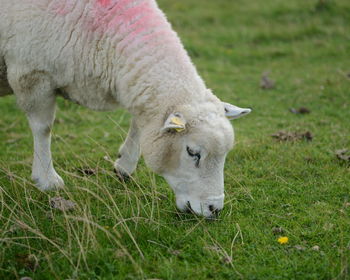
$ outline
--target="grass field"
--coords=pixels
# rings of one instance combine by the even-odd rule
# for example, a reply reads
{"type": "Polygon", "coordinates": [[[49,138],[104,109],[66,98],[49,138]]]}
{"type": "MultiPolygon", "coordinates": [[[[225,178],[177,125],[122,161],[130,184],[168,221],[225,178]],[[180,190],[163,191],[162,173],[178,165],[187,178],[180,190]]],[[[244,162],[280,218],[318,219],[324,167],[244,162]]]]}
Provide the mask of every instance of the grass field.
{"type": "Polygon", "coordinates": [[[16,106],[14,96],[0,98],[0,279],[15,279],[27,276],[37,279],[350,279],[350,164],[336,158],[335,150],[346,148],[350,149],[350,0],[245,1],[241,0],[189,0],[183,1],[159,0],[160,5],[177,31],[207,84],[221,99],[245,107],[252,107],[255,111],[245,118],[235,121],[236,143],[234,150],[228,156],[225,167],[225,207],[217,221],[207,221],[199,217],[177,212],[173,193],[162,178],[155,175],[141,161],[133,180],[127,183],[120,183],[113,174],[111,161],[115,159],[119,147],[126,135],[130,118],[129,114],[122,110],[107,113],[93,112],[59,99],[52,148],[56,169],[65,180],[66,189],[58,193],[42,193],[35,188],[30,180],[32,153],[32,138],[25,116],[16,106]],[[313,135],[313,141],[278,141],[270,135],[281,130],[296,132],[310,131],[313,135]],[[64,213],[50,208],[49,199],[54,196],[61,196],[77,203],[75,210],[64,213]],[[267,71],[276,84],[275,88],[266,90],[260,88],[261,74],[267,71]],[[310,114],[292,114],[288,108],[308,107],[310,114]],[[96,168],[96,174],[88,176],[80,173],[79,168],[96,168]],[[281,235],[289,238],[288,244],[280,244],[276,241],[281,235]]]}

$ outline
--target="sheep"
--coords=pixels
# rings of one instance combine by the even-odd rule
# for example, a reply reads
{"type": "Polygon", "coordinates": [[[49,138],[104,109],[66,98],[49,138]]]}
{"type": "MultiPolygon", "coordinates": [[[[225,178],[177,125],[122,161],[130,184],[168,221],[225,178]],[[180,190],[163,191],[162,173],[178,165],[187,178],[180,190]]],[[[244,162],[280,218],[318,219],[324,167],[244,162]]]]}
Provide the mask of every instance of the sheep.
{"type": "Polygon", "coordinates": [[[208,89],[192,63],[178,36],[154,0],[0,0],[0,92],[4,94],[14,93],[19,106],[27,116],[34,140],[34,155],[32,169],[32,178],[39,190],[46,191],[62,187],[64,183],[53,167],[50,145],[50,136],[55,114],[55,97],[60,96],[94,110],[113,110],[118,106],[125,108],[133,117],[126,140],[120,148],[118,158],[113,166],[120,177],[128,177],[135,171],[141,152],[148,167],[165,178],[175,193],[177,208],[184,211],[190,210],[199,215],[211,218],[223,208],[224,196],[223,169],[226,155],[233,145],[234,133],[229,120],[248,114],[250,110],[222,102],[208,89]]]}

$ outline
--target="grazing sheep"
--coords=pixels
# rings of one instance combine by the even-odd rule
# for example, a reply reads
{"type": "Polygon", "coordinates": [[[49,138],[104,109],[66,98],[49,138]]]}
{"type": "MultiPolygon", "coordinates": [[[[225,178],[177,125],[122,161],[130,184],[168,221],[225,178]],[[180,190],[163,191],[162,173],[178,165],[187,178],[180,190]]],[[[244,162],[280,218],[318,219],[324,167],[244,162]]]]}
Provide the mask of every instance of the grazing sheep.
{"type": "Polygon", "coordinates": [[[229,120],[249,113],[251,109],[244,109],[222,102],[208,90],[190,60],[180,41],[154,0],[0,0],[0,95],[14,92],[19,106],[27,115],[34,139],[34,154],[32,177],[39,189],[48,190],[61,187],[64,183],[53,167],[50,148],[50,131],[54,120],[56,96],[61,96],[94,110],[114,110],[118,105],[127,109],[133,116],[129,133],[119,152],[119,157],[115,164],[115,170],[121,176],[129,176],[135,170],[141,151],[148,166],[166,178],[176,195],[177,207],[181,210],[192,209],[195,213],[210,217],[222,209],[224,198],[223,168],[226,154],[232,148],[234,136],[229,120]]]}

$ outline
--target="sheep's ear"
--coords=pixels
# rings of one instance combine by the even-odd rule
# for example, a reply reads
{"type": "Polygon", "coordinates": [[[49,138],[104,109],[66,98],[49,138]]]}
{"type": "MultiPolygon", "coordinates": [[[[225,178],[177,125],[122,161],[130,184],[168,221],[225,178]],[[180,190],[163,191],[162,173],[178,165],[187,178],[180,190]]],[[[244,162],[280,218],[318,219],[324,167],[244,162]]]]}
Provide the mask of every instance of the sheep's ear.
{"type": "Polygon", "coordinates": [[[230,103],[225,103],[223,102],[226,117],[230,120],[236,119],[244,116],[250,113],[252,110],[248,108],[241,108],[234,105],[228,104],[230,103]]]}
{"type": "Polygon", "coordinates": [[[171,113],[165,122],[164,125],[161,130],[162,132],[165,131],[173,131],[180,132],[185,130],[186,126],[186,121],[182,114],[180,113],[171,113]]]}

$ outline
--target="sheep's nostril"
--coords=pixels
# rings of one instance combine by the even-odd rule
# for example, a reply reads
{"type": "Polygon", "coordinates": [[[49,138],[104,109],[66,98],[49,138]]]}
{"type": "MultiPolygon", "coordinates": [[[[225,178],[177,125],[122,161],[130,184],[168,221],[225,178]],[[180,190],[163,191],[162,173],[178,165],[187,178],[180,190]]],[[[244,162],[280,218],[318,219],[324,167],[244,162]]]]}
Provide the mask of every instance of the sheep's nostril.
{"type": "Polygon", "coordinates": [[[220,210],[219,209],[214,207],[213,205],[209,205],[209,209],[213,215],[217,217],[219,214],[220,210]]]}
{"type": "Polygon", "coordinates": [[[218,217],[220,212],[220,210],[219,209],[215,209],[212,213],[214,214],[214,216],[218,217]]]}

